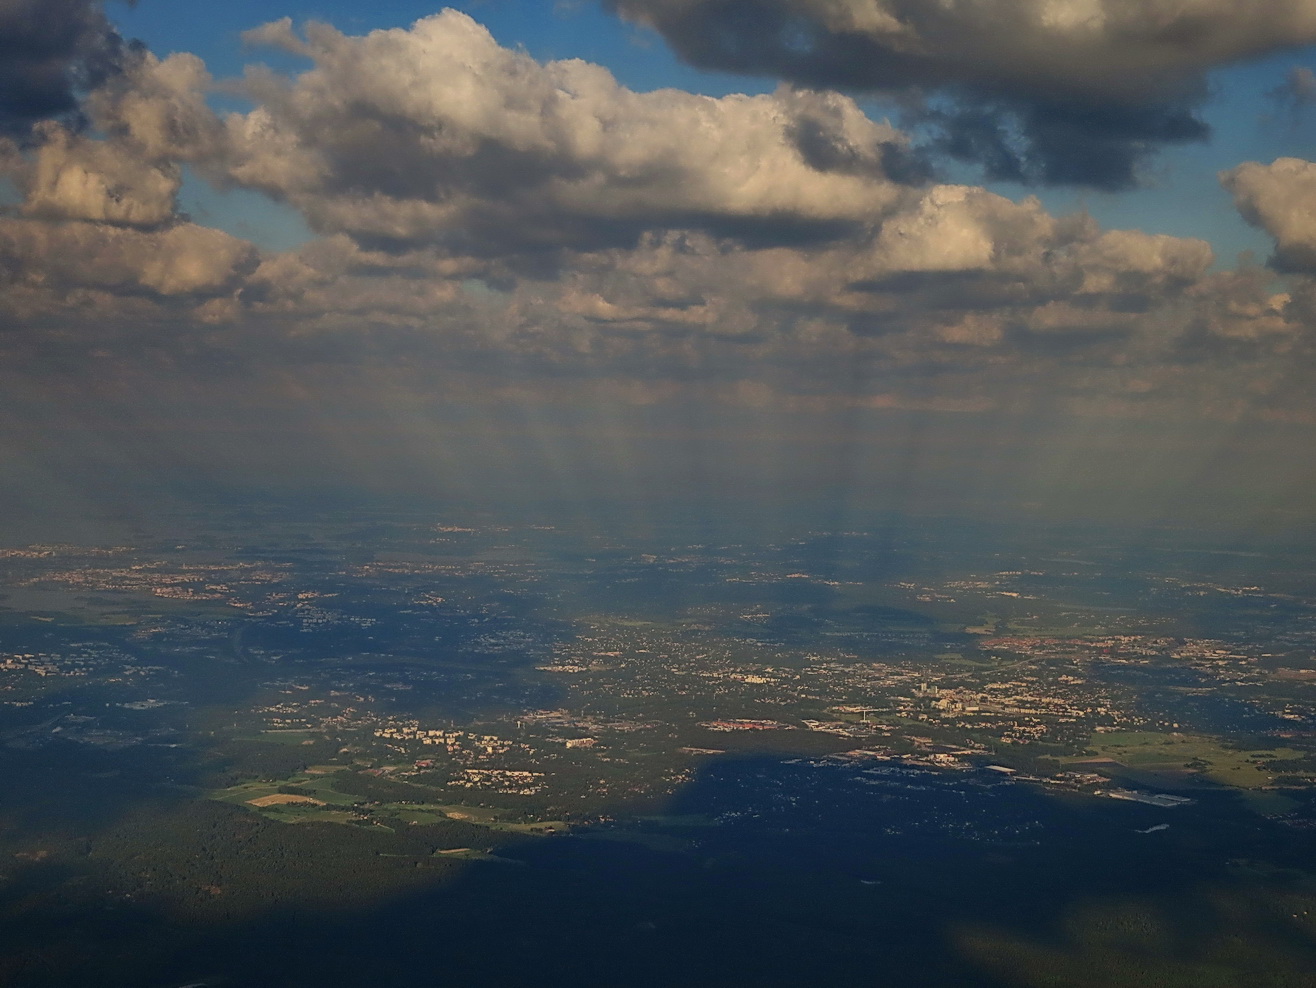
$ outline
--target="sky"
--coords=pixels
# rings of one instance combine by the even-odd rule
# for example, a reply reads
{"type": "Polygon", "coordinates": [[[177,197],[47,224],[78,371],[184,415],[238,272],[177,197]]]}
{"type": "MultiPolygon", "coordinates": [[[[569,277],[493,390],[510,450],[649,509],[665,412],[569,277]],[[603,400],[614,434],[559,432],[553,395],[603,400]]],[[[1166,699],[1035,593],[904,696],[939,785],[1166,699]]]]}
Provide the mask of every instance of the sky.
{"type": "Polygon", "coordinates": [[[298,5],[0,0],[0,495],[9,515],[145,510],[142,491],[340,490],[581,504],[597,499],[734,503],[770,515],[787,504],[826,503],[839,521],[866,509],[1116,520],[1131,526],[1198,523],[1271,534],[1315,522],[1316,367],[1316,0],[590,0],[298,5]]]}

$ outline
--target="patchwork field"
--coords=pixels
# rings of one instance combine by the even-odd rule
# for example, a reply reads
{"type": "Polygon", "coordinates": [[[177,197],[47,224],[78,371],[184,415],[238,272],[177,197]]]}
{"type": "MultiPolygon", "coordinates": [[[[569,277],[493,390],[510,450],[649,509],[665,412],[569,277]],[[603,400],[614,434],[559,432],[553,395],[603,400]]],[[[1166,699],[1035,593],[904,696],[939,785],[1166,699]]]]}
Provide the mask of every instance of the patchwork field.
{"type": "Polygon", "coordinates": [[[1131,778],[1169,787],[1190,786],[1207,782],[1242,789],[1257,789],[1274,784],[1276,773],[1269,769],[1270,762],[1299,757],[1301,753],[1282,747],[1252,750],[1229,748],[1210,737],[1176,733],[1142,732],[1114,732],[1092,736],[1090,754],[1063,759],[1063,763],[1069,766],[1105,760],[1131,778]]]}
{"type": "Polygon", "coordinates": [[[297,804],[320,806],[325,806],[324,801],[307,796],[281,793],[277,793],[269,795],[250,799],[245,802],[257,807],[262,808],[274,805],[297,804]]]}

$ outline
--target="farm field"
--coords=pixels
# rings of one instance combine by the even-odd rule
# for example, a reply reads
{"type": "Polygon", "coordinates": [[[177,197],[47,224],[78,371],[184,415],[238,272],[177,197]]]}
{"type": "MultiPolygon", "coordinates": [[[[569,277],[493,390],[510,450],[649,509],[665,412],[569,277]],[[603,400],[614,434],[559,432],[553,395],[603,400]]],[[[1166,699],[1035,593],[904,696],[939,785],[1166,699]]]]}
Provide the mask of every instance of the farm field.
{"type": "Polygon", "coordinates": [[[1268,770],[1269,762],[1299,757],[1302,753],[1285,747],[1249,750],[1227,747],[1216,739],[1192,734],[1130,731],[1093,735],[1091,748],[1094,754],[1065,758],[1061,761],[1069,767],[1105,758],[1128,770],[1128,777],[1169,786],[1194,786],[1205,782],[1247,790],[1262,788],[1273,784],[1278,773],[1268,770]]]}

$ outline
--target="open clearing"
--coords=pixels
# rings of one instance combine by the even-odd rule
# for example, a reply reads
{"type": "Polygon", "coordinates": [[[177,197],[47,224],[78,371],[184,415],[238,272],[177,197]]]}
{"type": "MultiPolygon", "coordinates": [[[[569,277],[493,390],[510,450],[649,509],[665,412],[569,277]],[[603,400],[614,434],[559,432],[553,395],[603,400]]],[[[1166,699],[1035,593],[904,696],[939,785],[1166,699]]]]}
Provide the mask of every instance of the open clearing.
{"type": "MultiPolygon", "coordinates": [[[[287,823],[310,822],[356,823],[360,821],[362,797],[339,792],[332,787],[333,774],[309,774],[309,770],[279,781],[246,782],[227,789],[211,791],[206,798],[223,802],[247,805],[267,818],[287,823]],[[306,791],[302,793],[280,793],[279,787],[294,786],[306,791]]],[[[539,835],[570,830],[570,825],[562,820],[515,822],[497,819],[499,815],[509,811],[497,808],[423,802],[390,802],[372,805],[372,815],[387,818],[395,817],[406,824],[434,824],[449,820],[473,822],[501,831],[539,835]]]]}
{"type": "Polygon", "coordinates": [[[1275,774],[1267,769],[1270,761],[1300,757],[1300,753],[1288,748],[1245,750],[1227,748],[1211,737],[1190,734],[1147,732],[1112,732],[1093,736],[1089,744],[1096,754],[1062,759],[1068,765],[1108,760],[1153,784],[1157,782],[1168,786],[1202,780],[1241,789],[1253,789],[1273,784],[1275,774]]]}
{"type": "Polygon", "coordinates": [[[265,796],[249,799],[246,803],[262,808],[274,805],[293,804],[305,804],[319,806],[326,805],[323,801],[308,796],[282,793],[276,793],[265,796]]]}

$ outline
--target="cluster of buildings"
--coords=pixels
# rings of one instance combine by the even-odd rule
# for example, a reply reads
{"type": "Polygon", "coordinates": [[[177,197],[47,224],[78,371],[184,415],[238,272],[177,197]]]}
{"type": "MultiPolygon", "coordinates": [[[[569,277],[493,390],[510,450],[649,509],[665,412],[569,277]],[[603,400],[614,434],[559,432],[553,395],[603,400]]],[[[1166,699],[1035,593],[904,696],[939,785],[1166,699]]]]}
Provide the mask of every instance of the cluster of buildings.
{"type": "MultiPolygon", "coordinates": [[[[773,622],[805,611],[744,597],[744,585],[815,583],[831,593],[850,585],[793,568],[762,565],[763,546],[639,556],[636,565],[716,572],[738,588],[735,602],[700,601],[670,622],[600,618],[580,619],[554,644],[530,622],[500,621],[508,602],[533,591],[553,599],[541,565],[527,561],[390,559],[335,567],[301,583],[294,564],[278,562],[147,560],[136,550],[78,551],[83,565],[71,566],[61,546],[0,550],[20,575],[12,585],[53,590],[120,591],[188,602],[227,604],[248,628],[261,621],[306,633],[373,627],[379,619],[362,614],[352,587],[388,591],[385,609],[420,640],[447,614],[460,628],[461,665],[507,660],[508,675],[551,684],[521,709],[504,704],[501,725],[437,726],[407,706],[406,690],[424,691],[423,676],[475,675],[442,668],[447,654],[430,669],[371,673],[373,654],[351,656],[359,665],[303,665],[305,681],[278,691],[286,696],[246,711],[266,730],[351,735],[387,758],[401,754],[454,767],[452,786],[526,795],[543,792],[552,762],[604,767],[639,749],[677,757],[751,743],[748,739],[701,739],[698,732],[813,731],[870,742],[894,736],[921,745],[913,731],[936,736],[902,765],[965,768],[967,754],[1035,743],[1074,744],[1096,731],[1159,726],[1135,688],[1102,675],[1102,667],[1173,666],[1195,670],[1211,683],[1251,689],[1267,681],[1267,643],[1143,634],[1128,628],[1137,615],[1112,616],[1106,631],[1094,634],[1001,633],[1008,623],[990,615],[959,631],[959,654],[931,647],[948,633],[897,621],[822,618],[795,639],[773,622]],[[395,694],[378,701],[370,685],[395,694]]],[[[67,652],[28,651],[0,655],[0,672],[37,677],[103,675],[113,682],[165,672],[105,643],[91,642],[67,652]]],[[[185,617],[144,621],[129,638],[187,656],[212,652],[218,661],[240,661],[239,623],[185,617]]],[[[1001,605],[1039,599],[1025,585],[1042,572],[1019,569],[927,586],[908,581],[886,586],[923,603],[925,612],[990,598],[1001,605]]],[[[1316,707],[1286,699],[1276,711],[1297,729],[1311,721],[1316,707]]],[[[1259,597],[1258,587],[1204,587],[1202,591],[1259,597]]],[[[649,780],[656,786],[681,776],[665,761],[649,780]]],[[[1315,622],[1286,631],[1294,643],[1316,630],[1315,622]]],[[[449,527],[440,534],[465,537],[470,530],[449,527]]],[[[473,686],[462,699],[480,698],[473,686]]]]}

